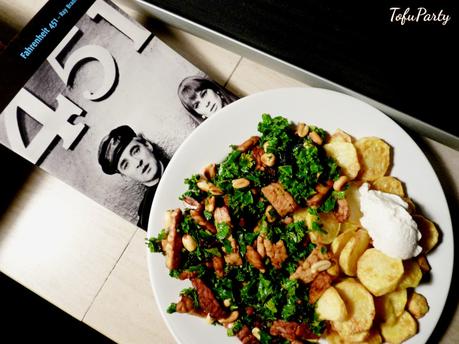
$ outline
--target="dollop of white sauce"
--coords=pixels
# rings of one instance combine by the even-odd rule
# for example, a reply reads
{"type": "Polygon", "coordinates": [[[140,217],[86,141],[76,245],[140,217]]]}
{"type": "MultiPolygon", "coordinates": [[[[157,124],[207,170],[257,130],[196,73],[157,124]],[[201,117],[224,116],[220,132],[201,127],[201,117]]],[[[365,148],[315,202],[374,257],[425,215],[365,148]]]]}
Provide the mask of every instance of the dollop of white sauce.
{"type": "Polygon", "coordinates": [[[373,241],[373,246],[387,255],[396,258],[407,259],[418,255],[422,249],[418,243],[422,236],[418,228],[416,223],[408,211],[408,204],[399,196],[375,190],[369,190],[369,183],[365,183],[359,188],[360,200],[360,207],[363,215],[360,221],[362,225],[368,232],[373,241]]]}

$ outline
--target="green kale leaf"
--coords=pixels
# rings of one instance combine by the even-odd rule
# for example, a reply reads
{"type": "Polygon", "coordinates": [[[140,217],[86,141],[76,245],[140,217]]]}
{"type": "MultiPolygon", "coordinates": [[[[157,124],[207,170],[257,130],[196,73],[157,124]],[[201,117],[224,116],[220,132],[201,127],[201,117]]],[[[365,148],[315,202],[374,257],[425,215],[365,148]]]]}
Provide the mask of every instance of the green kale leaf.
{"type": "Polygon", "coordinates": [[[262,114],[262,121],[258,125],[258,131],[262,134],[261,139],[261,145],[267,143],[267,153],[273,153],[276,155],[282,154],[286,151],[288,146],[292,143],[293,139],[293,132],[290,127],[290,122],[285,118],[281,116],[272,117],[268,114],[262,114]]]}
{"type": "Polygon", "coordinates": [[[162,240],[166,239],[167,235],[165,229],[162,229],[158,235],[157,237],[151,237],[147,240],[147,244],[150,251],[150,252],[154,253],[155,252],[162,252],[162,246],[161,244],[162,240]]]}

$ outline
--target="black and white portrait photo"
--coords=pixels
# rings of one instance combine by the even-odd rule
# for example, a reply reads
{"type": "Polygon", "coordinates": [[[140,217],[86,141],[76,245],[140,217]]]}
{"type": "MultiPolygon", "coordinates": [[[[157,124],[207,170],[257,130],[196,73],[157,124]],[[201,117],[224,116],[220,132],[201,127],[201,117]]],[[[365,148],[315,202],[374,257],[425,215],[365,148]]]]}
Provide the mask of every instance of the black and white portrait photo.
{"type": "Polygon", "coordinates": [[[147,228],[151,205],[157,187],[168,161],[161,148],[156,146],[153,142],[146,138],[141,134],[136,133],[132,128],[127,125],[122,125],[110,131],[108,135],[104,137],[100,143],[98,153],[98,160],[102,171],[108,175],[118,174],[126,178],[131,181],[144,185],[147,189],[140,204],[138,212],[139,217],[138,226],[145,229],[147,228]]]}
{"type": "Polygon", "coordinates": [[[146,230],[151,204],[158,184],[169,160],[183,141],[200,123],[237,98],[223,88],[111,3],[97,0],[60,42],[4,110],[0,117],[0,142],[105,207],[146,230]]]}
{"type": "Polygon", "coordinates": [[[199,122],[210,117],[225,106],[238,99],[237,97],[214,81],[202,76],[196,75],[198,76],[189,76],[182,80],[178,88],[178,96],[185,109],[199,122]]]}

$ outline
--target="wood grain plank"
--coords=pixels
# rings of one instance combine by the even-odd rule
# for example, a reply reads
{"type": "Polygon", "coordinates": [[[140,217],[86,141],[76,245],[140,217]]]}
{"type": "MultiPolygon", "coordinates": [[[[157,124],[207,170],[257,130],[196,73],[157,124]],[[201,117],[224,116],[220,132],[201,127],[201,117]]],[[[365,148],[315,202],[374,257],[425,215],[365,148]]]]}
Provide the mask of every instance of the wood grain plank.
{"type": "Polygon", "coordinates": [[[57,179],[35,167],[32,172],[0,218],[0,270],[12,278],[73,316],[81,320],[137,228],[57,179]]]}
{"type": "Polygon", "coordinates": [[[145,238],[146,234],[143,230],[138,230],[132,240],[103,287],[83,320],[87,324],[119,343],[165,343],[175,343],[160,314],[154,299],[148,275],[147,262],[145,255],[146,251],[145,238]]]}
{"type": "Polygon", "coordinates": [[[308,85],[268,68],[265,66],[245,58],[243,58],[227,83],[227,88],[234,93],[240,96],[243,96],[275,88],[292,87],[307,87],[308,85]]]}

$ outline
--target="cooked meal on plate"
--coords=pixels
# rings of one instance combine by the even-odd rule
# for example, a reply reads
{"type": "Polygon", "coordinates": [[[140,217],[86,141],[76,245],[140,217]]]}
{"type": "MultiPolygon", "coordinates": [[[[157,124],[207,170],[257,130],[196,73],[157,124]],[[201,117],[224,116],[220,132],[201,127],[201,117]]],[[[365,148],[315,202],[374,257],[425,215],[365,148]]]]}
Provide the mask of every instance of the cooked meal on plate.
{"type": "Polygon", "coordinates": [[[171,277],[192,282],[190,287],[184,288],[167,310],[168,313],[186,313],[204,318],[211,324],[225,327],[228,336],[236,336],[243,343],[304,343],[324,338],[330,343],[400,343],[416,335],[418,331],[418,321],[429,311],[428,300],[415,289],[430,270],[427,254],[437,245],[439,234],[435,224],[420,214],[406,193],[402,181],[390,175],[392,148],[378,137],[355,138],[339,129],[333,135],[312,124],[290,122],[285,117],[263,114],[257,130],[261,133],[233,146],[223,162],[210,162],[201,172],[186,179],[187,189],[180,197],[185,208],[167,211],[163,229],[147,242],[151,251],[163,253],[171,277]]]}

